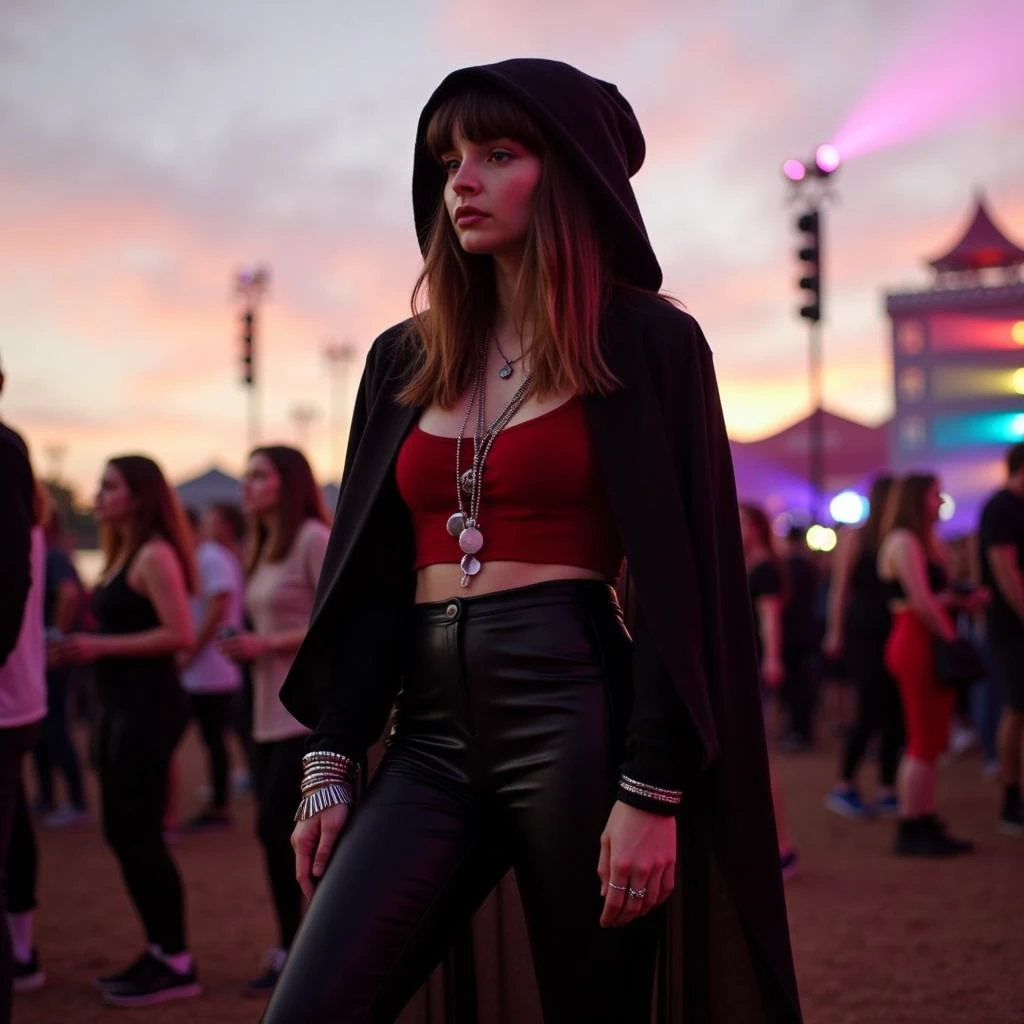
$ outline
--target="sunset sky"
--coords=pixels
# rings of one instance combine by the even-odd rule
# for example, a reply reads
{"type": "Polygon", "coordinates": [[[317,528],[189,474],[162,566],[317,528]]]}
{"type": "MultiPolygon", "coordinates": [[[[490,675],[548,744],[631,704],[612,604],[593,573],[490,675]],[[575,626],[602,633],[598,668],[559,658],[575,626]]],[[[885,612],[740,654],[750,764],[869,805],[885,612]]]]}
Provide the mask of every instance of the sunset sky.
{"type": "Polygon", "coordinates": [[[296,441],[295,404],[319,410],[306,435],[316,468],[325,479],[335,471],[327,417],[330,391],[322,349],[327,338],[350,339],[362,354],[378,332],[405,315],[418,264],[410,202],[411,151],[416,118],[432,88],[455,67],[526,55],[564,59],[617,84],[635,108],[648,140],[648,160],[634,183],[670,290],[699,318],[714,348],[730,430],[740,440],[761,436],[807,412],[806,332],[797,319],[794,215],[779,166],[832,139],[853,156],[838,175],[828,223],[827,406],[870,423],[887,417],[891,405],[884,291],[928,283],[923,261],[947,248],[964,228],[978,188],[1012,238],[1024,239],[1024,4],[1017,0],[870,0],[821,4],[805,0],[589,0],[290,0],[186,0],[160,5],[124,0],[5,0],[0,7],[0,352],[8,380],[0,415],[24,432],[44,473],[57,466],[87,497],[107,455],[130,450],[152,452],[177,479],[216,463],[238,472],[245,454],[246,422],[231,279],[238,266],[265,260],[274,278],[263,321],[261,364],[265,440],[296,441]]]}

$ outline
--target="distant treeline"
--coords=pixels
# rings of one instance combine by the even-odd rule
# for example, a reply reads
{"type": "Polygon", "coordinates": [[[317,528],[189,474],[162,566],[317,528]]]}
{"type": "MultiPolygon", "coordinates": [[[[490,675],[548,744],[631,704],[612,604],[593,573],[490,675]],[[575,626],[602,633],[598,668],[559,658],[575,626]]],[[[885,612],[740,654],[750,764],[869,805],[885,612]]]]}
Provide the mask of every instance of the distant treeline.
{"type": "Polygon", "coordinates": [[[66,485],[54,480],[43,480],[56,508],[63,520],[66,531],[74,538],[75,547],[79,549],[94,549],[99,546],[98,529],[90,508],[84,508],[77,503],[74,493],[66,485]]]}

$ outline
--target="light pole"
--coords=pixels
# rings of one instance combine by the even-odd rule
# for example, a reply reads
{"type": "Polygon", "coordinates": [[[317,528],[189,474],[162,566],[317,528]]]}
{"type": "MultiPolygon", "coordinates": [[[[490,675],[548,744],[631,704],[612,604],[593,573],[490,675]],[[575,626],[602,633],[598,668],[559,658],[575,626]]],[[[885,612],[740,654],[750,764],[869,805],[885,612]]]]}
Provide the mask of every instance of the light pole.
{"type": "Polygon", "coordinates": [[[823,202],[831,196],[830,179],[839,168],[840,158],[838,151],[830,143],[817,147],[814,159],[806,162],[794,159],[786,160],[783,166],[784,175],[803,199],[803,209],[796,221],[796,227],[803,237],[797,254],[803,271],[798,283],[804,294],[803,305],[799,308],[798,315],[809,323],[808,373],[811,408],[808,435],[808,477],[811,489],[811,518],[816,524],[820,519],[825,483],[825,440],[824,436],[822,319],[823,315],[823,227],[824,223],[823,202]]]}
{"type": "Polygon", "coordinates": [[[341,426],[341,414],[342,406],[347,404],[349,371],[355,359],[356,352],[354,344],[348,340],[338,342],[329,338],[325,343],[323,351],[328,367],[330,378],[329,422],[331,437],[330,449],[332,462],[331,468],[334,479],[340,481],[343,470],[345,447],[341,426]]]}
{"type": "Polygon", "coordinates": [[[259,393],[256,370],[256,349],[259,305],[269,289],[270,269],[261,265],[251,268],[243,268],[236,273],[234,281],[234,292],[240,302],[240,317],[242,382],[248,389],[248,433],[249,449],[255,448],[259,443],[261,433],[259,393]]]}
{"type": "Polygon", "coordinates": [[[305,454],[308,454],[309,434],[310,425],[319,417],[319,410],[313,405],[309,403],[295,403],[290,410],[290,417],[295,425],[296,435],[296,447],[305,454]]]}

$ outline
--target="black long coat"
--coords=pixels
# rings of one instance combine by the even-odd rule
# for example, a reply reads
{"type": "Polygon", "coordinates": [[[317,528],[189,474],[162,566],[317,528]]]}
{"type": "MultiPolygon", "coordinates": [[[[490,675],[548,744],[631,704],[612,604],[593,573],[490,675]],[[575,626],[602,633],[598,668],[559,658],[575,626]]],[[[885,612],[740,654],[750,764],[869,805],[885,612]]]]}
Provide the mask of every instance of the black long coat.
{"type": "MultiPolygon", "coordinates": [[[[753,621],[742,552],[731,459],[709,347],[694,319],[659,298],[622,290],[609,301],[601,334],[607,360],[623,386],[608,397],[586,397],[587,420],[629,567],[635,699],[639,701],[657,675],[669,677],[692,725],[687,763],[691,766],[679,819],[679,872],[658,976],[658,1021],[692,1024],[800,1021],[770,792],[753,621]]],[[[364,751],[379,739],[398,687],[398,654],[414,591],[411,520],[394,483],[394,464],[400,445],[421,411],[394,402],[412,357],[401,326],[381,335],[369,354],[355,409],[345,474],[311,623],[280,696],[291,712],[315,730],[315,738],[348,753],[364,751]]]]}

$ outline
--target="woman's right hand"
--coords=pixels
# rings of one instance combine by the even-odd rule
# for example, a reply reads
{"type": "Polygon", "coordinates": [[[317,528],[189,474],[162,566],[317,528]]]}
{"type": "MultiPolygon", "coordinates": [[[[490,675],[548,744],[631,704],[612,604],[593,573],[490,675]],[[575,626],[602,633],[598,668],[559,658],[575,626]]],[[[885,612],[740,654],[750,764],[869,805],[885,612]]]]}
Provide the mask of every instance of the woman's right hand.
{"type": "Polygon", "coordinates": [[[336,804],[306,820],[297,822],[292,834],[291,843],[296,855],[296,878],[307,901],[312,899],[316,883],[323,875],[338,838],[348,819],[350,808],[349,804],[336,804]]]}

